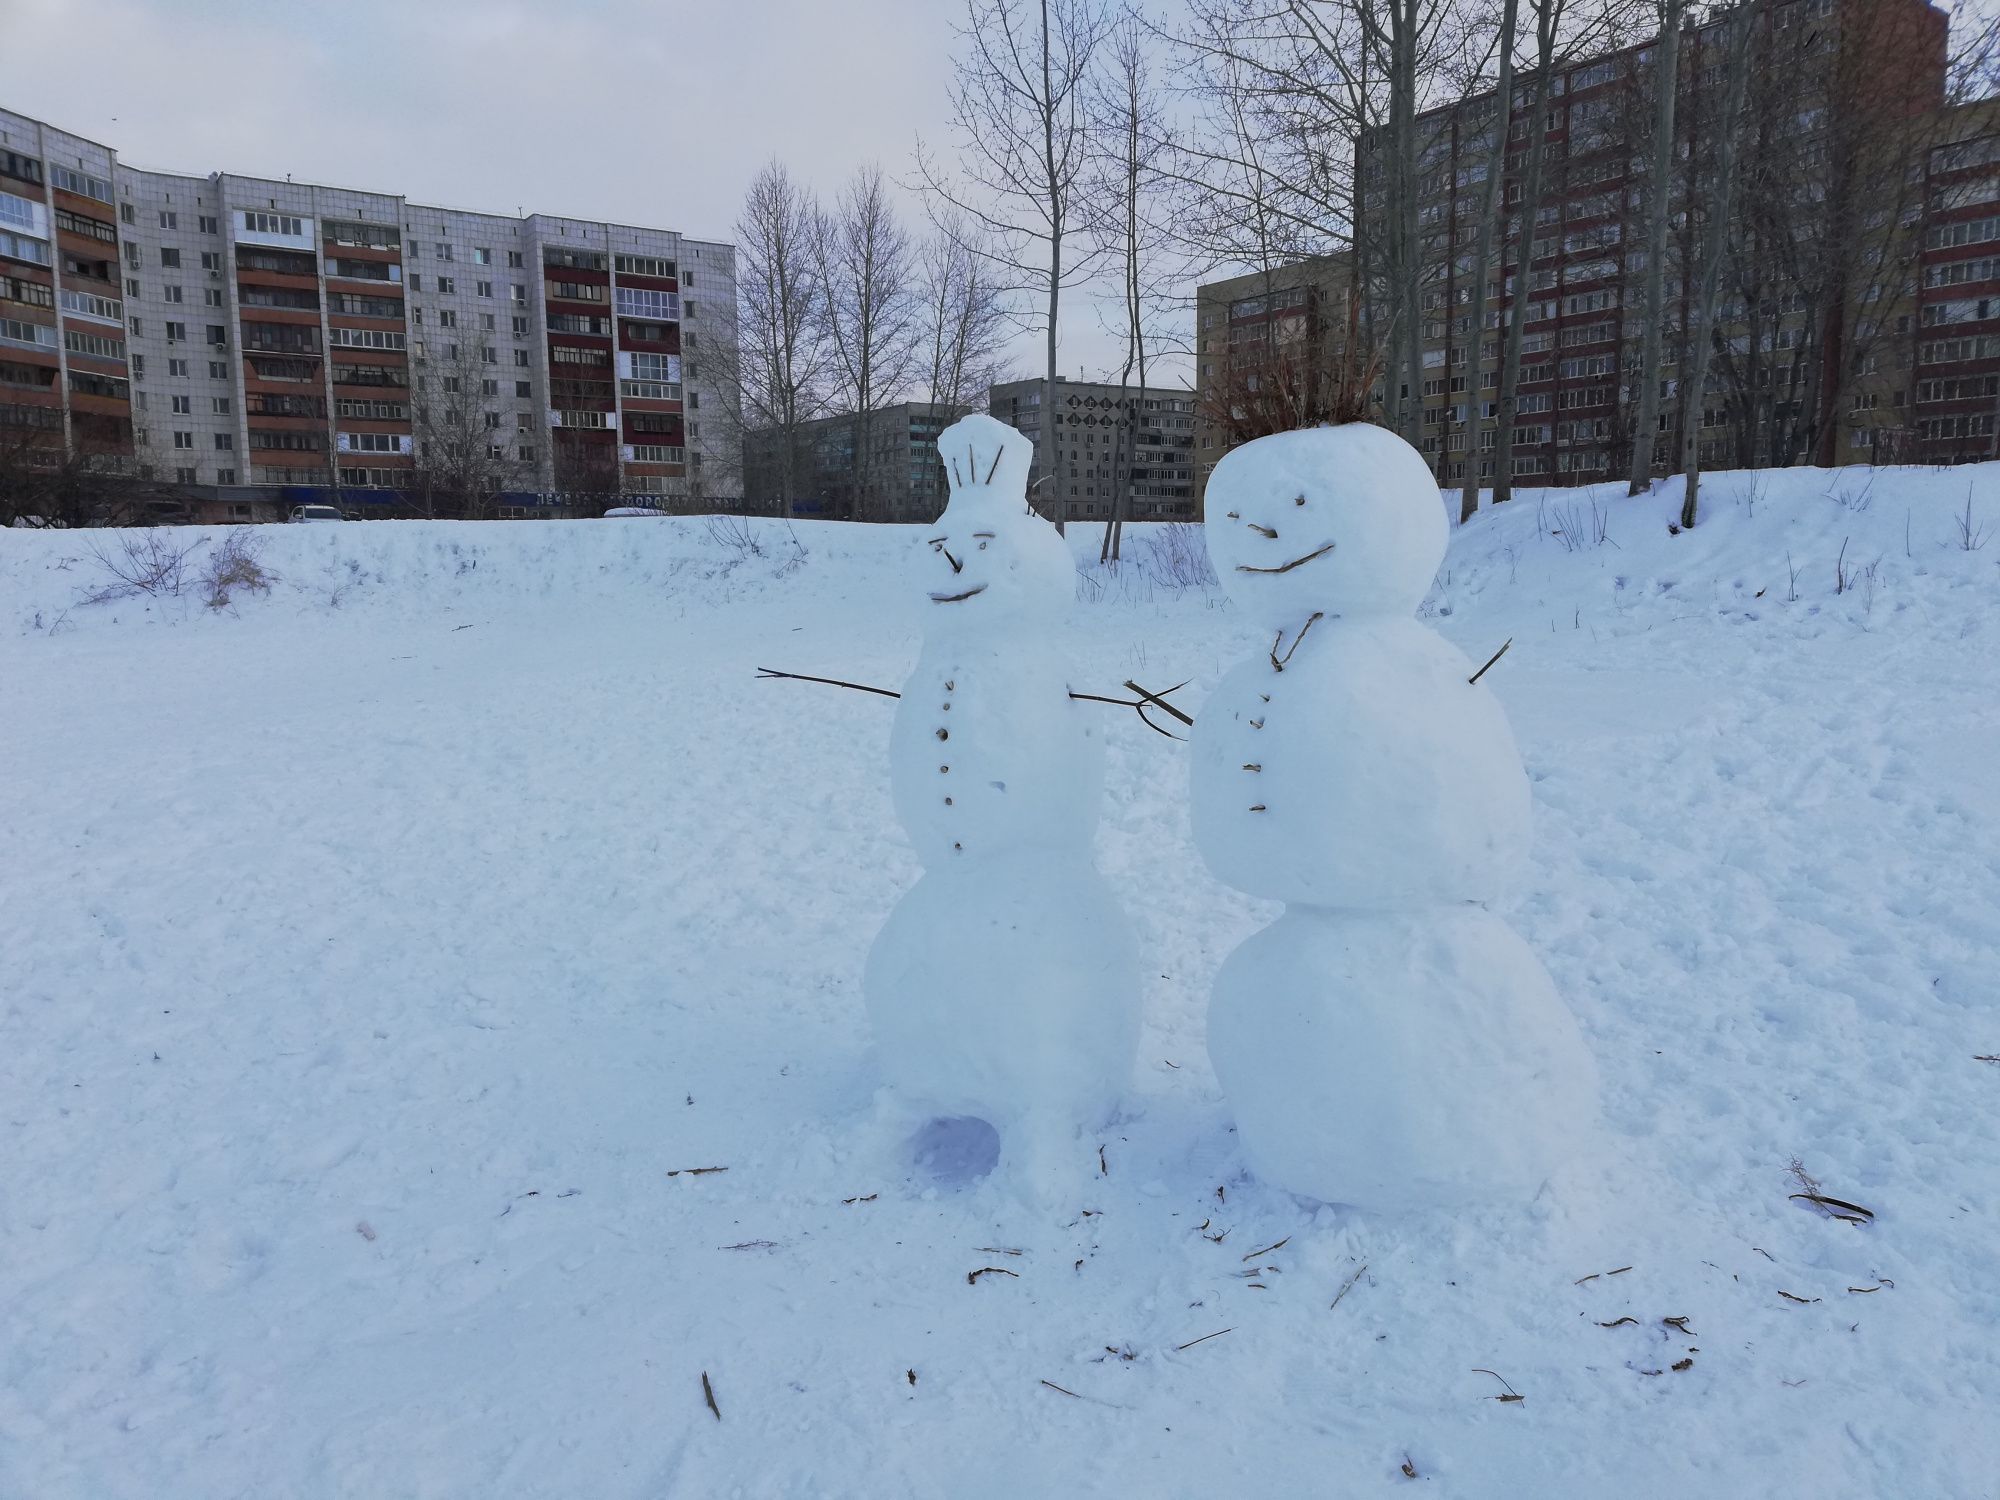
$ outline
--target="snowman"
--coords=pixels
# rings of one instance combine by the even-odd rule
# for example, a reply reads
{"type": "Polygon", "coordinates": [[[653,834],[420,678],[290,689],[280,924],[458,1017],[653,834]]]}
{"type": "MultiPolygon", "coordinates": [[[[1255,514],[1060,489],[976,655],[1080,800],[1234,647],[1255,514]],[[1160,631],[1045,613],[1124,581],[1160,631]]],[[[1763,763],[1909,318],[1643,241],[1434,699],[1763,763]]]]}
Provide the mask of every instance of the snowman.
{"type": "Polygon", "coordinates": [[[1200,711],[1192,735],[1192,824],[1198,848],[1217,877],[1247,893],[1287,903],[1285,913],[1230,954],[1213,983],[1208,1046],[1251,1169],[1274,1186],[1326,1201],[1391,1211],[1528,1200],[1585,1133],[1595,1105],[1594,1069],[1574,1022],[1532,951],[1486,904],[1504,896],[1526,862],[1531,809],[1526,775],[1501,708],[1461,653],[1413,617],[1444,556],[1448,528],[1431,473],[1414,448],[1381,427],[1359,424],[1270,435],[1226,454],[1207,485],[1205,533],[1218,578],[1237,607],[1271,634],[1269,648],[1229,672],[1200,711]]]}
{"type": "Polygon", "coordinates": [[[1074,564],[1064,541],[1024,500],[1033,446],[1025,436],[989,416],[972,414],[945,430],[938,442],[951,480],[948,508],[920,538],[925,638],[918,662],[900,697],[891,737],[892,799],[926,871],[889,916],[865,963],[863,987],[893,1110],[908,1118],[972,1118],[999,1132],[1001,1164],[1038,1191],[1075,1174],[1089,1151],[1078,1132],[1109,1114],[1128,1076],[1138,1040],[1137,956],[1122,913],[1091,860],[1103,774],[1102,736],[1069,690],[1054,633],[1074,597],[1074,564]]]}

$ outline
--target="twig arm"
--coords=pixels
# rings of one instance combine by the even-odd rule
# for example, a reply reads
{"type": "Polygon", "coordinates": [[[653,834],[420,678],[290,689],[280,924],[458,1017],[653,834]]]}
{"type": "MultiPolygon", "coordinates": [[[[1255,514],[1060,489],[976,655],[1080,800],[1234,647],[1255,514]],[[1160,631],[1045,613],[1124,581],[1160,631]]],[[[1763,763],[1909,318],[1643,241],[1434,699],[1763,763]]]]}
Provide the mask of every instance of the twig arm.
{"type": "Polygon", "coordinates": [[[1511,637],[1506,640],[1498,651],[1468,679],[1469,684],[1476,684],[1480,679],[1505,653],[1511,645],[1511,637]]]}
{"type": "Polygon", "coordinates": [[[782,671],[760,666],[757,670],[759,679],[781,679],[805,681],[829,685],[900,699],[901,693],[884,688],[840,680],[782,671]]]}
{"type": "Polygon", "coordinates": [[[1184,725],[1191,727],[1195,720],[1175,706],[1165,701],[1167,695],[1187,685],[1186,681],[1156,694],[1143,689],[1134,681],[1127,679],[1124,686],[1135,693],[1142,702],[1161,709],[1184,725]]]}

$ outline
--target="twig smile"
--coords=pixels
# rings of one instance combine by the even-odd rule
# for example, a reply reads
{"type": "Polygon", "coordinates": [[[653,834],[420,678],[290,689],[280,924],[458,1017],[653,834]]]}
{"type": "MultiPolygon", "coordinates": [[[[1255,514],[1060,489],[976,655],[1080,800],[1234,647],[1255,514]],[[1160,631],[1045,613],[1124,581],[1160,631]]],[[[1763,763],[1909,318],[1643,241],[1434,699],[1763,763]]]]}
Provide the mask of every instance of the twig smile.
{"type": "Polygon", "coordinates": [[[1334,550],[1335,543],[1330,541],[1314,551],[1275,567],[1260,567],[1244,564],[1237,565],[1236,571],[1263,574],[1279,574],[1291,570],[1334,550]]]}

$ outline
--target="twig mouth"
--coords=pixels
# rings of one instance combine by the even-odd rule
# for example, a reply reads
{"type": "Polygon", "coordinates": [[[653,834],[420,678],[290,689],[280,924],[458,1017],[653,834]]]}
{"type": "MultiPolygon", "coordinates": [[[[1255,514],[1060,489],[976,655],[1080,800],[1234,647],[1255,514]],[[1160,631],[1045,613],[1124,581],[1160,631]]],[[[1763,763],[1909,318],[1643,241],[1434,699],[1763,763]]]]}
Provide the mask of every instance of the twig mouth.
{"type": "Polygon", "coordinates": [[[950,602],[960,602],[984,591],[987,585],[982,584],[961,593],[949,595],[940,594],[933,592],[930,596],[933,602],[945,603],[950,602]]]}
{"type": "Polygon", "coordinates": [[[1260,574],[1279,574],[1292,570],[1333,550],[1336,544],[1330,541],[1314,551],[1275,567],[1257,567],[1245,564],[1238,564],[1236,571],[1260,574]]]}

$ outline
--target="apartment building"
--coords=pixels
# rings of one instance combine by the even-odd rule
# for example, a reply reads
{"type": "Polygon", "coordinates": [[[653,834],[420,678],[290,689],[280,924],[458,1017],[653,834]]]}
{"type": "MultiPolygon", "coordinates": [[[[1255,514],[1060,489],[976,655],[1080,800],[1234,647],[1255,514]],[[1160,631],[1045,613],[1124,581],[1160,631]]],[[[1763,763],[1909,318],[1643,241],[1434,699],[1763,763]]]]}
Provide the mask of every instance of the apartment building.
{"type": "Polygon", "coordinates": [[[1346,373],[1343,362],[1350,345],[1350,320],[1355,308],[1352,255],[1302,258],[1196,287],[1195,494],[1197,513],[1201,513],[1209,474],[1226,451],[1249,438],[1310,423],[1346,373]]]}
{"type": "Polygon", "coordinates": [[[66,442],[137,477],[165,481],[218,518],[253,519],[276,502],[334,498],[350,509],[406,515],[445,464],[472,469],[512,514],[558,511],[577,494],[735,502],[741,495],[740,456],[724,423],[703,434],[701,411],[729,412],[728,358],[703,359],[734,344],[734,247],[665,230],[537,214],[518,217],[425,206],[396,195],[215,173],[205,177],[142,170],[120,163],[112,149],[0,109],[0,407],[12,422],[59,423],[66,442]]]}
{"type": "MultiPolygon", "coordinates": [[[[948,501],[947,476],[937,448],[938,436],[965,411],[945,404],[907,402],[871,411],[865,423],[849,412],[801,423],[792,435],[789,514],[803,517],[912,523],[932,521],[948,501]]],[[[786,435],[778,428],[748,430],[743,437],[745,494],[754,510],[784,509],[786,435]]]]}
{"type": "MultiPolygon", "coordinates": [[[[1988,374],[2000,374],[1995,265],[1975,227],[2000,212],[2000,186],[1973,120],[1955,124],[1943,107],[1948,17],[1928,0],[1781,0],[1766,7],[1757,35],[1717,325],[1720,338],[1706,388],[1690,401],[1681,386],[1699,263],[1697,219],[1707,191],[1736,12],[1719,12],[1681,35],[1657,474],[1676,470],[1684,422],[1696,421],[1703,463],[1742,466],[1990,457],[1992,432],[1974,409],[1988,374]]],[[[1622,478],[1629,467],[1641,344],[1656,42],[1571,62],[1553,80],[1544,120],[1536,120],[1532,82],[1520,84],[1506,113],[1505,200],[1513,208],[1495,264],[1475,266],[1478,215],[1500,111],[1491,91],[1418,117],[1422,311],[1422,406],[1422,447],[1444,483],[1493,478],[1503,320],[1516,297],[1528,299],[1511,470],[1531,484],[1622,478]],[[1520,206],[1537,129],[1542,135],[1543,189],[1523,246],[1520,206]],[[1469,305],[1479,275],[1487,278],[1486,318],[1474,330],[1469,305]]],[[[1355,247],[1363,268],[1362,335],[1373,340],[1388,318],[1381,241],[1371,234],[1355,247]]],[[[1385,140],[1368,136],[1356,153],[1366,224],[1384,206],[1385,140]]],[[[1385,373],[1403,395],[1403,371],[1385,373]]]]}
{"type": "MultiPolygon", "coordinates": [[[[1057,379],[1054,392],[1055,434],[1054,494],[1066,520],[1110,520],[1115,502],[1122,501],[1117,514],[1135,520],[1191,520],[1197,517],[1194,482],[1196,416],[1194,393],[1186,388],[1148,386],[1142,398],[1136,388],[1121,390],[1118,384],[1057,379]]],[[[1047,382],[1041,378],[999,383],[989,389],[989,414],[1015,427],[1038,443],[1030,478],[1030,495],[1038,510],[1046,510],[1042,414],[1047,382]]]]}

